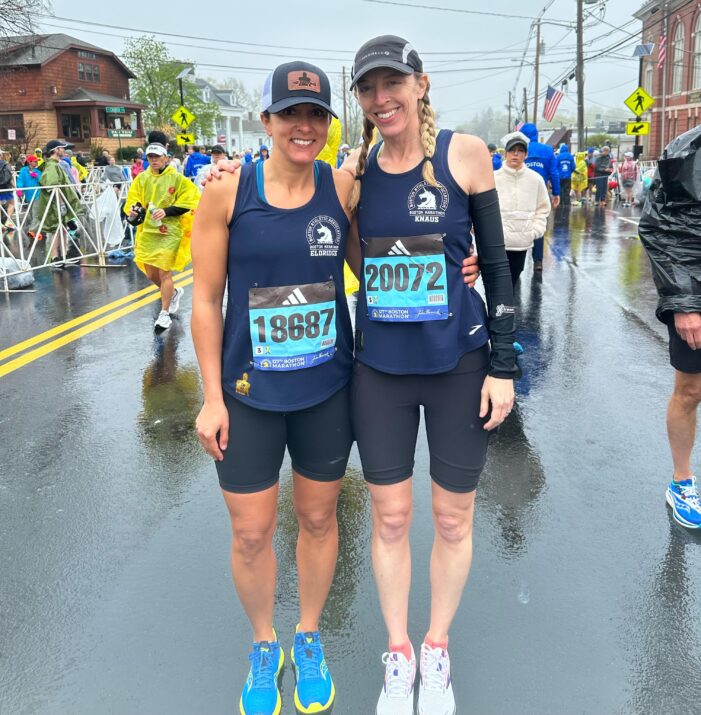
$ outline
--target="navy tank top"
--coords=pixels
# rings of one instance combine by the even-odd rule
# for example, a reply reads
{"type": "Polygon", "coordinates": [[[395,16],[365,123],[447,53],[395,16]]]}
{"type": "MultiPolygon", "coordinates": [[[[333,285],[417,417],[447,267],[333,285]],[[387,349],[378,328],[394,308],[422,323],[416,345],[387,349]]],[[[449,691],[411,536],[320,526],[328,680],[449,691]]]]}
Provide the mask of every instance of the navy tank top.
{"type": "Polygon", "coordinates": [[[432,161],[438,186],[434,187],[424,181],[421,172],[423,163],[406,173],[388,174],[378,166],[379,145],[372,148],[362,180],[362,191],[357,215],[363,262],[362,278],[356,317],[356,359],[380,371],[395,374],[433,374],[452,370],[463,355],[484,345],[489,340],[486,309],[478,293],[464,284],[461,268],[472,241],[468,196],[453,178],[448,167],[448,152],[452,131],[441,130],[438,134],[436,151],[432,161]]]}
{"type": "Polygon", "coordinates": [[[229,229],[228,269],[228,299],[224,329],[222,375],[224,389],[243,402],[257,408],[273,411],[287,411],[303,409],[325,401],[349,381],[352,362],[352,330],[344,292],[343,267],[349,222],[338,199],[330,166],[322,162],[315,162],[315,194],[307,204],[293,209],[275,208],[264,200],[262,172],[257,176],[258,163],[244,166],[241,171],[234,212],[229,229]]]}

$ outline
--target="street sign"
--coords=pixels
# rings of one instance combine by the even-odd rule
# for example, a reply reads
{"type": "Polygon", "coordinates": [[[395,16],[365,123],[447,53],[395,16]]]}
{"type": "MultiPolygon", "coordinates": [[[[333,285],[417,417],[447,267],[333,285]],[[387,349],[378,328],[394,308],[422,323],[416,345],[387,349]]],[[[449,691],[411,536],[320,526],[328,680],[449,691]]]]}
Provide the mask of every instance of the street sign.
{"type": "Polygon", "coordinates": [[[196,119],[196,116],[190,112],[187,108],[181,105],[172,116],[171,119],[177,124],[184,130],[196,119]]]}
{"type": "Polygon", "coordinates": [[[642,87],[638,87],[623,103],[637,116],[640,116],[651,108],[655,101],[642,87]]]}
{"type": "Polygon", "coordinates": [[[126,114],[125,107],[113,107],[107,106],[109,107],[105,107],[105,112],[109,114],[126,114]]]}
{"type": "Polygon", "coordinates": [[[641,136],[649,134],[650,126],[650,122],[628,122],[626,126],[626,134],[633,136],[641,136]]]}
{"type": "Polygon", "coordinates": [[[181,133],[176,136],[177,144],[183,146],[183,145],[194,144],[195,140],[195,135],[191,133],[181,133]]]}

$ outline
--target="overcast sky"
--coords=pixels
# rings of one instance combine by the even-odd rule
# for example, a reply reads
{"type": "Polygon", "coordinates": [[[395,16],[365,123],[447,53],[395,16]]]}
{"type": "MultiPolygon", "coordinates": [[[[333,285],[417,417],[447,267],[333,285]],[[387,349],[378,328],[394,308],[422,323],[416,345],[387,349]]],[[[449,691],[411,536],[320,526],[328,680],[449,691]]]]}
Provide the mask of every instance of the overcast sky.
{"type": "MultiPolygon", "coordinates": [[[[184,10],[172,3],[147,3],[128,0],[105,4],[86,0],[52,0],[54,15],[72,20],[42,19],[40,28],[45,32],[62,31],[120,54],[126,37],[155,30],[176,36],[157,35],[177,58],[198,62],[198,76],[223,78],[235,75],[250,88],[261,86],[268,71],[278,64],[291,59],[305,59],[322,67],[328,74],[340,73],[343,66],[350,68],[356,49],[370,37],[391,32],[409,39],[421,55],[432,82],[431,100],[440,114],[440,126],[451,128],[488,106],[503,112],[511,89],[516,85],[518,69],[529,35],[532,20],[548,5],[544,20],[571,26],[544,24],[541,31],[545,49],[541,71],[541,90],[550,82],[556,82],[574,66],[576,0],[492,0],[488,3],[471,0],[397,0],[391,5],[378,0],[283,0],[243,1],[199,0],[184,10]],[[520,17],[472,14],[468,11],[520,17]]],[[[622,102],[637,86],[637,60],[630,59],[642,25],[631,16],[643,3],[629,0],[610,0],[586,7],[597,15],[586,20],[585,57],[625,41],[613,54],[586,64],[586,104],[600,108],[606,119],[624,119],[629,116],[622,102]],[[605,6],[603,17],[596,7],[605,6]]],[[[517,87],[520,102],[525,85],[532,100],[534,42],[533,38],[517,87]]],[[[573,80],[560,108],[574,115],[576,110],[576,86],[573,80]]]]}

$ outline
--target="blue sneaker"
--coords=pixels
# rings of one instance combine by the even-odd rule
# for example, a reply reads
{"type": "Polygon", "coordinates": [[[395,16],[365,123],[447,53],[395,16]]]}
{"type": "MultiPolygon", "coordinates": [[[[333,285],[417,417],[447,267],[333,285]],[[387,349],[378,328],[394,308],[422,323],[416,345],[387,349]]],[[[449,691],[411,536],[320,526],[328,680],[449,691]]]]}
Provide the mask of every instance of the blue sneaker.
{"type": "Polygon", "coordinates": [[[298,713],[318,715],[331,712],[335,698],[335,688],[324,657],[323,648],[318,631],[302,633],[297,632],[295,636],[291,656],[296,679],[294,695],[295,706],[298,713]]]}
{"type": "Polygon", "coordinates": [[[242,692],[240,703],[240,715],[280,715],[282,704],[282,700],[279,685],[280,676],[284,663],[284,653],[278,641],[269,642],[263,641],[253,644],[253,649],[249,656],[251,663],[251,668],[242,692]]]}
{"type": "Polygon", "coordinates": [[[671,481],[666,493],[666,501],[672,509],[674,520],[682,526],[693,529],[697,529],[701,528],[701,503],[696,484],[696,478],[693,476],[688,479],[680,482],[671,481]]]}

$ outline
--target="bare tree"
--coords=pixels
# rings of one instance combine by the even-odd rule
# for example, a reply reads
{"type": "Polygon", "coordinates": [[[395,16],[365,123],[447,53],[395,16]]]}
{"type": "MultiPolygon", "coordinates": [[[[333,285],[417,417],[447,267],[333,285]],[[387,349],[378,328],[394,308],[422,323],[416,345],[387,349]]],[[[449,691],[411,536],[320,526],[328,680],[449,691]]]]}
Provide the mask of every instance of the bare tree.
{"type": "Polygon", "coordinates": [[[29,35],[34,34],[37,16],[50,12],[51,6],[49,0],[24,0],[20,3],[15,0],[0,0],[0,38],[18,35],[29,35]]]}
{"type": "Polygon", "coordinates": [[[343,128],[343,137],[342,142],[346,143],[346,135],[348,138],[348,142],[352,148],[361,142],[362,134],[363,113],[353,93],[348,91],[348,87],[350,80],[348,74],[346,77],[346,88],[343,87],[343,80],[342,76],[338,76],[332,83],[332,91],[334,99],[334,108],[343,125],[344,122],[344,113],[343,109],[344,95],[347,103],[347,122],[348,126],[343,128]]]}

